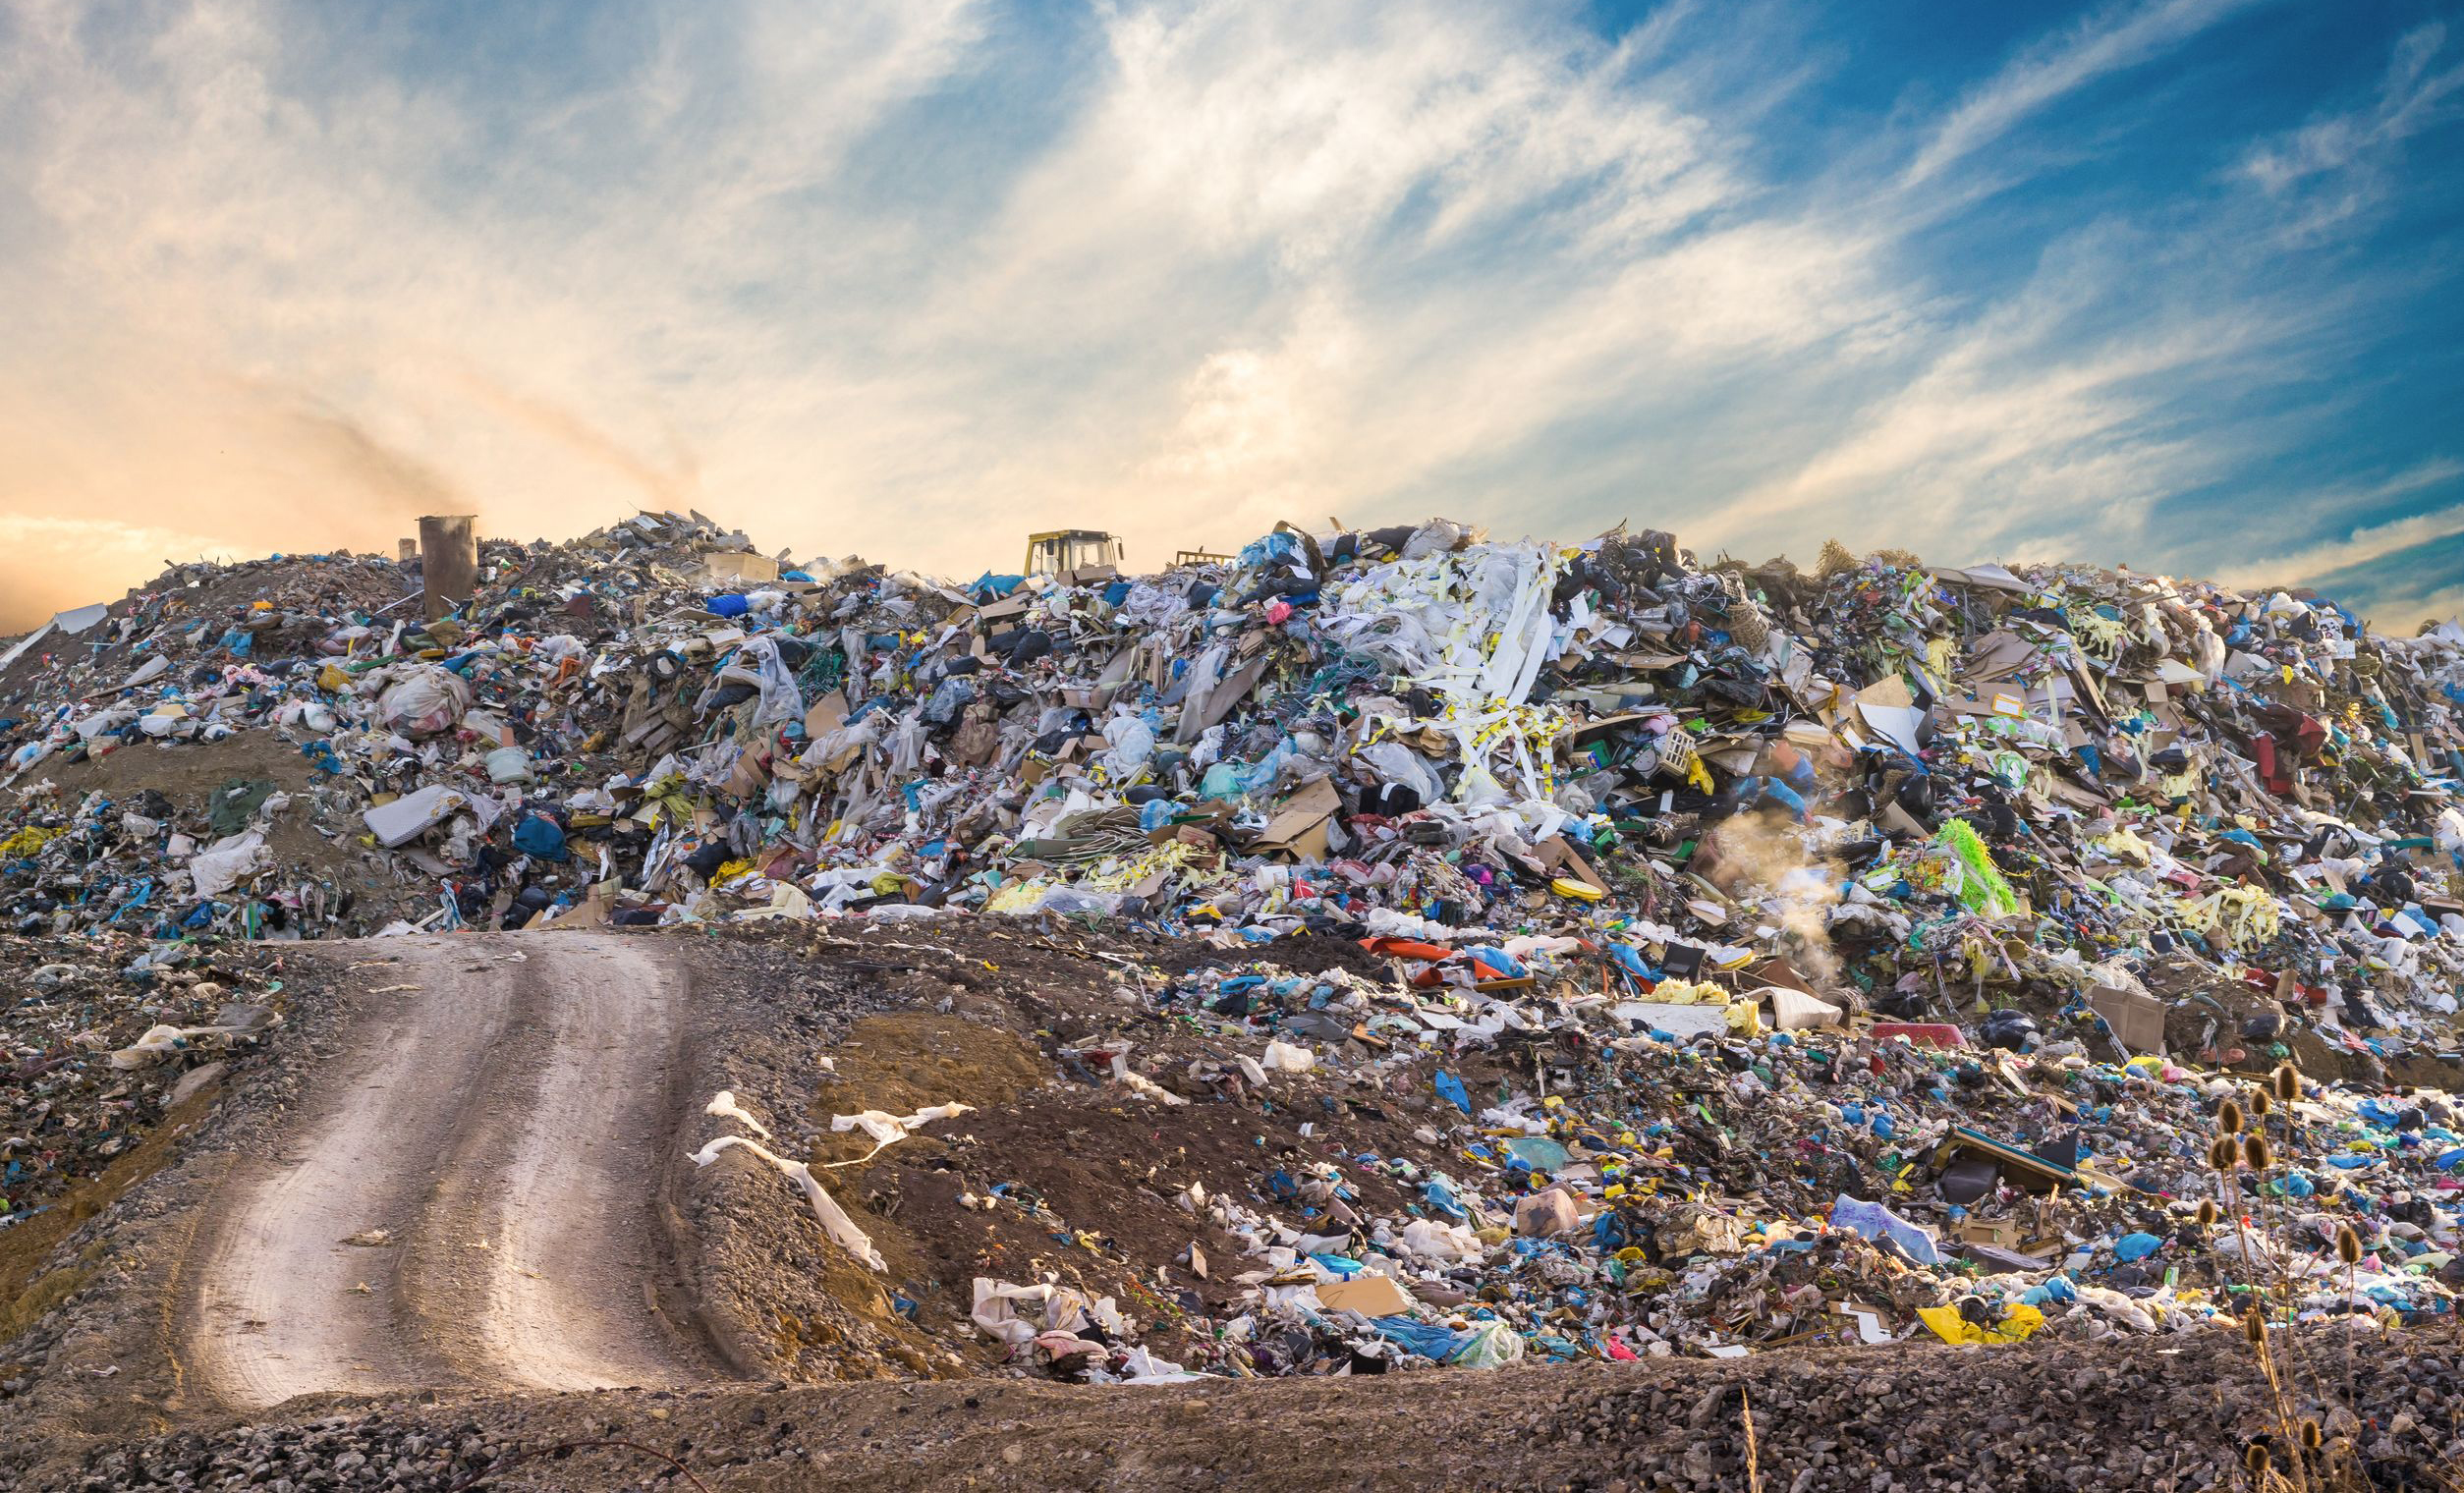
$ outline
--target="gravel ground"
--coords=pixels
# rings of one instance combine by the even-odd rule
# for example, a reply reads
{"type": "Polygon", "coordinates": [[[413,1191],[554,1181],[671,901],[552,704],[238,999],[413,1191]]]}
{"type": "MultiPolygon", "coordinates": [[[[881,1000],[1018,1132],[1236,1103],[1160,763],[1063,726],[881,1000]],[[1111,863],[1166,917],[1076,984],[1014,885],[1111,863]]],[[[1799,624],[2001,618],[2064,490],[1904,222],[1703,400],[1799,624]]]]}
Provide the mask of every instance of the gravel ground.
{"type": "MultiPolygon", "coordinates": [[[[1092,1390],[1023,1381],[875,1385],[398,1404],[300,1420],[198,1427],[92,1455],[82,1467],[0,1488],[547,1489],[643,1487],[721,1490],[1207,1487],[1233,1489],[1307,1486],[1713,1490],[1748,1488],[1741,1394],[1751,1395],[1760,1484],[1767,1493],[2237,1488],[2254,1486],[2240,1460],[2261,1415],[2265,1386],[2238,1336],[2212,1334],[2158,1341],[1772,1355],[1743,1362],[1675,1362],[1092,1390]]],[[[2358,1413],[2326,1411],[2327,1447],[2307,1470],[2312,1488],[2448,1489],[2464,1460],[2464,1359],[2452,1346],[2403,1343],[2372,1355],[2358,1413]]]]}

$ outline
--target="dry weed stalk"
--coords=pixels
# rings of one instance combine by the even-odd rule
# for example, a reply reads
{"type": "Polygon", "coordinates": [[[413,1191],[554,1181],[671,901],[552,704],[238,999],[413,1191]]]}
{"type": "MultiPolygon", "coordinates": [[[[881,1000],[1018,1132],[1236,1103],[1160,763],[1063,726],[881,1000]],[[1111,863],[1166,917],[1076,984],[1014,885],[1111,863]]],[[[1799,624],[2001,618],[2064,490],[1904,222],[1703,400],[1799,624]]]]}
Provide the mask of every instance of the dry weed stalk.
{"type": "Polygon", "coordinates": [[[1763,1493],[1763,1483],[1759,1469],[1759,1450],[1751,1409],[1750,1392],[1740,1387],[1744,1444],[1749,1493],[1763,1493]]]}

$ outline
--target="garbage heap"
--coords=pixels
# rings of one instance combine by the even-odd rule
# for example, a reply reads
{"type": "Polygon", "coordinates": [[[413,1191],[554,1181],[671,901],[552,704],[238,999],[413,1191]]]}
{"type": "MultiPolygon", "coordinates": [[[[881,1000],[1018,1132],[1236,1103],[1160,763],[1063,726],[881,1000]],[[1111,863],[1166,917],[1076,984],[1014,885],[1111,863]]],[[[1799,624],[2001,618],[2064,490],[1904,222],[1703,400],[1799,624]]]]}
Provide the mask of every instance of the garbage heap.
{"type": "MultiPolygon", "coordinates": [[[[1192,1231],[1235,1245],[1226,1259],[1204,1244],[1117,1281],[1066,1250],[1040,1280],[978,1279],[972,1323],[1046,1373],[1086,1382],[1143,1381],[1200,1372],[1246,1376],[1702,1355],[1921,1339],[1978,1346],[2223,1329],[2337,1320],[2372,1335],[2448,1318],[2463,1281],[2456,1197],[2464,1123],[2450,1094],[2189,1065],[2121,1050],[2093,1014],[2054,1021],[2045,1039],[1989,1046],[1972,1013],[1916,1036],[1859,1017],[1783,1031],[1733,1018],[1750,996],[1589,990],[1536,939],[1515,939],[1478,954],[1403,962],[1400,983],[1257,968],[1153,978],[1146,1008],[1201,1035],[1191,1044],[1129,1022],[1065,1053],[1063,1069],[1155,1114],[1158,1153],[1173,1145],[1176,1107],[1225,1103],[1308,1118],[1296,1143],[1262,1148],[1252,1176],[1213,1188],[1172,1180],[1192,1231]],[[1550,970],[1520,994],[1445,979],[1496,959],[1550,970]]],[[[982,1208],[1043,1206],[1015,1174],[986,1187],[973,1146],[920,1164],[958,1167],[982,1208]]],[[[1050,1236],[1105,1251],[1104,1224],[1036,1214],[1050,1236]]]]}
{"type": "Polygon", "coordinates": [[[224,941],[210,948],[188,942],[152,943],[123,934],[103,934],[70,943],[0,936],[0,990],[6,990],[6,1010],[0,1016],[0,1246],[18,1240],[12,1231],[52,1211],[76,1190],[138,1155],[164,1117],[218,1086],[235,1064],[255,1059],[282,1023],[285,986],[279,948],[224,941]]]}
{"type": "MultiPolygon", "coordinates": [[[[1551,1335],[1596,1354],[1722,1347],[1803,1325],[1811,1286],[1853,1276],[1887,1337],[1916,1310],[1943,1337],[2007,1338],[2080,1292],[2078,1240],[2116,1261],[2085,1321],[2136,1325],[2158,1290],[2210,1316],[2275,1267],[2301,1277],[2279,1306],[2364,1315],[2444,1311],[2458,1139],[2440,1100],[2390,1092],[2456,1080],[2464,629],[2380,635],[2330,599],[2068,566],[1941,568],[1826,545],[1816,568],[1700,561],[1664,533],[1617,528],[1580,545],[1497,541],[1451,522],[1319,535],[1281,525],[1232,558],[1137,578],[1104,570],[951,583],[869,564],[769,558],[699,515],[644,514],[569,544],[487,542],[476,598],[429,622],[403,568],[343,555],[182,571],[0,661],[8,816],[0,856],[12,927],[293,937],[444,929],[1059,914],[1246,947],[1299,931],[1360,941],[1390,976],[1263,1013],[1237,990],[1152,987],[1148,1002],[1251,1036],[1237,1074],[1518,1054],[1520,1076],[1463,1091],[1441,1142],[1481,1175],[1427,1178],[1414,1208],[1334,1248],[1338,1179],[1297,1179],[1280,1222],[1248,1199],[1190,1199],[1256,1241],[1324,1311],[1329,1279],[1451,1259],[1484,1348],[1396,1328],[1402,1354],[1482,1362],[1551,1335]],[[2224,1095],[2288,1063],[2304,1074],[2267,1164],[2202,1169],[2224,1095]],[[2152,1285],[2125,1270],[2187,1226],[2222,1273],[2152,1285]],[[1720,1195],[1704,1157],[1744,1146],[1799,1183],[1720,1195]],[[2357,1218],[2370,1262],[2323,1285],[2321,1223],[2357,1218]],[[188,802],[145,795],[188,754],[219,750],[188,802]],[[1664,1320],[1631,1304],[1637,1278],[1699,1307],[1664,1320]],[[2238,1241],[2195,1220],[2204,1194],[2238,1241]]],[[[985,1313],[1013,1335],[1033,1313],[1004,1306],[996,1282],[985,1313]]]]}

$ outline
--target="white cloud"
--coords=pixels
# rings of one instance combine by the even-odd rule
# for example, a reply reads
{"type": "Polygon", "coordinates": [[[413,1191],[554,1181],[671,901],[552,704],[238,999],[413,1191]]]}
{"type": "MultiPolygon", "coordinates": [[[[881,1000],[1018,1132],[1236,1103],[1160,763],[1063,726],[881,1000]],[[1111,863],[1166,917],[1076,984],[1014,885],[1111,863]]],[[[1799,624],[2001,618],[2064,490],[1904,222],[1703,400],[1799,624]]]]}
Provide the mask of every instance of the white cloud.
{"type": "MultiPolygon", "coordinates": [[[[788,0],[582,13],[597,44],[548,58],[523,87],[413,73],[305,0],[190,0],[96,15],[73,0],[0,0],[0,296],[14,310],[0,358],[0,513],[211,537],[236,548],[387,546],[415,514],[449,505],[518,537],[587,530],[635,503],[694,505],[777,543],[965,572],[1013,563],[1020,533],[1069,524],[1113,526],[1147,559],[1184,544],[1235,545],[1282,518],[1391,522],[1439,510],[1515,528],[1539,512],[1673,525],[1691,542],[1806,549],[1825,533],[1931,548],[2120,547],[2153,499],[2220,471],[2226,444],[2175,418],[2185,392],[2267,371],[2333,300],[2294,306],[2243,294],[2237,262],[2099,222],[2051,235],[2018,290],[1979,294],[1926,264],[1911,236],[1966,212],[2014,169],[1984,148],[2095,80],[2149,63],[2231,11],[2231,0],[2170,0],[2103,13],[2022,53],[1938,117],[1902,121],[1784,174],[1771,147],[1810,65],[1721,8],[1671,8],[1610,45],[1571,1],[1397,0],[1384,6],[1122,0],[1068,17],[1067,74],[1009,45],[1030,17],[978,0],[872,0],[814,13],[788,0]]],[[[0,555],[0,596],[28,610],[76,602],[64,531],[0,555]]],[[[2389,121],[2442,106],[2433,41],[2389,121]]],[[[2235,238],[2230,202],[2184,237],[2235,238]]],[[[112,592],[152,569],[119,544],[112,592]]]]}
{"type": "Polygon", "coordinates": [[[1707,518],[1698,532],[1705,543],[1734,546],[1773,531],[1808,533],[1816,525],[1859,547],[1899,546],[1956,561],[2058,553],[2074,559],[2128,559],[2151,501],[2214,474],[2215,456],[2170,429],[2164,410],[2185,388],[2239,366],[2282,330],[2247,309],[2144,307],[2122,266],[2144,261],[2147,247],[2129,236],[2082,239],[2006,301],[1958,329],[1919,341],[1926,357],[1863,401],[1843,402],[1831,438],[1792,458],[1707,518]]]}
{"type": "Polygon", "coordinates": [[[1913,186],[1929,181],[1971,154],[1997,139],[2039,109],[2110,74],[2137,67],[2212,26],[2252,0],[2152,0],[2148,3],[2110,7],[2026,52],[1966,97],[1940,122],[1908,166],[1904,182],[1913,186]]]}
{"type": "Polygon", "coordinates": [[[2404,190],[2395,165],[2406,141],[2464,113],[2464,63],[2436,64],[2448,55],[2446,27],[2433,22],[2400,38],[2376,97],[2362,108],[2324,115],[2291,132],[2256,143],[2243,155],[2237,174],[2262,189],[2284,212],[2273,233],[2278,242],[2298,247],[2312,243],[2394,202],[2404,190]]]}
{"type": "MultiPolygon", "coordinates": [[[[2418,546],[2464,532],[2464,504],[2354,528],[2341,536],[2287,553],[2230,564],[2215,575],[2218,581],[2235,585],[2293,584],[2394,556],[2418,546]]],[[[2313,512],[2349,512],[2443,485],[2464,475],[2464,462],[2443,459],[2423,463],[2393,477],[2361,490],[2318,494],[2302,507],[2313,512]]]]}
{"type": "Polygon", "coordinates": [[[2464,620],[2464,585],[2443,585],[2393,591],[2374,597],[2366,612],[2373,628],[2408,636],[2424,622],[2464,620]]]}
{"type": "Polygon", "coordinates": [[[2241,170],[2270,193],[2284,193],[2311,179],[2347,168],[2374,148],[2401,141],[2454,116],[2458,102],[2464,102],[2464,62],[2437,68],[2433,66],[2445,52],[2446,27],[2434,23],[2409,31],[2399,42],[2378,97],[2367,107],[2315,120],[2284,137],[2254,146],[2244,159],[2241,170]]]}

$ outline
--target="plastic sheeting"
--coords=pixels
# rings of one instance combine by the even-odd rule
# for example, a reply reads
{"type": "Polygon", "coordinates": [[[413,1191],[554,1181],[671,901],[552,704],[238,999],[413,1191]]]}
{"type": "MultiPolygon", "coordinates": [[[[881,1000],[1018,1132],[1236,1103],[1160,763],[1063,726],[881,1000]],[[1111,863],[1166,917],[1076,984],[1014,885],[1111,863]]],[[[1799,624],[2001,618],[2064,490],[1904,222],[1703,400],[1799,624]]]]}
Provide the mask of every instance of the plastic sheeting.
{"type": "Polygon", "coordinates": [[[758,1142],[743,1136],[731,1135],[713,1139],[690,1157],[697,1166],[706,1167],[730,1147],[741,1147],[774,1166],[804,1192],[816,1218],[832,1241],[876,1272],[886,1270],[886,1261],[865,1232],[855,1224],[804,1162],[782,1158],[758,1142]]]}

